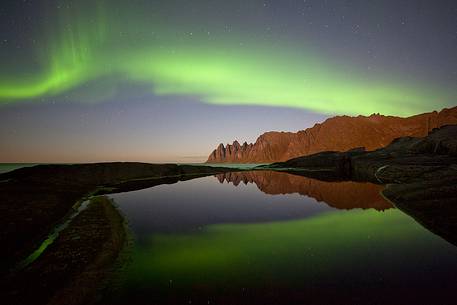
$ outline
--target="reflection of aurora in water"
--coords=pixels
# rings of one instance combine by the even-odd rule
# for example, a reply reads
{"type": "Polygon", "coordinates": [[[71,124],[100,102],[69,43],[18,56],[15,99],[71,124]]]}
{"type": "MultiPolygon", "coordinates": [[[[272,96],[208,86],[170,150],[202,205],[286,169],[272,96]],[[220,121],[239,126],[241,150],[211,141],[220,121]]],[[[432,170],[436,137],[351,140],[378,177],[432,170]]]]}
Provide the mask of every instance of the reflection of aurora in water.
{"type": "MultiPolygon", "coordinates": [[[[368,271],[388,277],[395,282],[399,270],[404,269],[405,258],[412,259],[411,264],[419,263],[414,261],[415,253],[421,253],[421,259],[434,267],[440,268],[439,263],[434,258],[437,251],[442,250],[449,261],[457,255],[456,249],[452,249],[447,243],[429,233],[407,216],[395,209],[380,214],[376,211],[356,211],[328,213],[303,220],[257,224],[241,224],[213,225],[205,228],[197,234],[177,234],[151,235],[149,242],[136,250],[134,254],[134,265],[129,274],[131,279],[153,280],[166,285],[168,278],[175,279],[175,284],[187,285],[200,282],[222,284],[229,282],[233,284],[246,285],[253,282],[261,283],[264,278],[300,285],[296,278],[324,280],[329,277],[335,278],[350,273],[354,281],[369,282],[378,280],[363,273],[368,271]],[[388,270],[383,269],[389,265],[388,270]]],[[[457,263],[453,267],[457,270],[457,263]]]]}
{"type": "MultiPolygon", "coordinates": [[[[144,213],[150,223],[163,221],[163,215],[152,211],[169,208],[170,213],[177,215],[176,205],[169,206],[172,201],[181,200],[182,207],[201,209],[193,200],[207,198],[203,206],[210,207],[218,200],[217,206],[229,206],[243,198],[247,215],[252,215],[248,207],[260,200],[268,210],[268,200],[277,199],[274,204],[286,206],[301,197],[303,210],[309,205],[326,206],[301,195],[268,195],[258,190],[256,186],[242,183],[236,188],[226,183],[222,184],[212,176],[144,190],[141,196],[136,192],[112,195],[130,222],[137,240],[132,253],[132,262],[123,273],[121,294],[128,299],[134,295],[160,300],[171,294],[185,299],[191,294],[200,293],[207,296],[216,297],[221,294],[235,294],[243,289],[249,289],[253,294],[260,293],[265,289],[280,294],[312,287],[367,288],[383,291],[387,289],[412,289],[425,284],[431,292],[449,286],[457,269],[457,249],[423,228],[410,217],[395,209],[390,209],[380,212],[373,209],[338,210],[325,208],[297,219],[283,220],[279,218],[263,222],[253,219],[253,223],[225,223],[213,224],[204,217],[199,228],[166,232],[154,231],[154,226],[140,225],[135,222],[143,220],[136,213],[144,213]],[[140,204],[148,195],[150,200],[140,204]],[[151,212],[146,209],[151,204],[151,212]]],[[[171,225],[180,218],[168,217],[171,225]]],[[[256,206],[260,213],[263,206],[256,206]]],[[[193,213],[187,213],[188,217],[193,217],[193,213]]]]}

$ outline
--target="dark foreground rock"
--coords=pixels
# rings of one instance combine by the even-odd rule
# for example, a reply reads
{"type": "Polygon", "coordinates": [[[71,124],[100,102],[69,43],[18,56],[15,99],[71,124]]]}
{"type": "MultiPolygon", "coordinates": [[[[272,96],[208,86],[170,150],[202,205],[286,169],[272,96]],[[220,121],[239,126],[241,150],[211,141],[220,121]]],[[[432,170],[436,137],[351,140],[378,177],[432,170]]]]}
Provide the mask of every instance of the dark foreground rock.
{"type": "Polygon", "coordinates": [[[9,305],[20,304],[84,304],[96,298],[98,289],[113,265],[126,240],[126,235],[123,225],[123,219],[107,197],[96,197],[91,200],[89,207],[75,217],[68,227],[60,233],[57,238],[33,264],[4,278],[1,283],[2,301],[9,305]]]}
{"type": "Polygon", "coordinates": [[[414,218],[418,222],[429,230],[442,237],[453,244],[457,246],[457,178],[454,176],[441,181],[428,181],[404,184],[389,184],[383,192],[384,196],[394,202],[395,206],[414,218]]]}
{"type": "Polygon", "coordinates": [[[387,185],[383,193],[385,197],[393,202],[397,207],[413,217],[431,231],[441,236],[457,246],[457,125],[450,125],[433,130],[428,136],[423,138],[407,137],[394,140],[391,144],[384,148],[367,152],[359,149],[341,153],[335,152],[327,152],[298,158],[261,167],[287,171],[293,170],[303,175],[318,176],[318,175],[329,176],[343,180],[366,181],[387,185]]]}

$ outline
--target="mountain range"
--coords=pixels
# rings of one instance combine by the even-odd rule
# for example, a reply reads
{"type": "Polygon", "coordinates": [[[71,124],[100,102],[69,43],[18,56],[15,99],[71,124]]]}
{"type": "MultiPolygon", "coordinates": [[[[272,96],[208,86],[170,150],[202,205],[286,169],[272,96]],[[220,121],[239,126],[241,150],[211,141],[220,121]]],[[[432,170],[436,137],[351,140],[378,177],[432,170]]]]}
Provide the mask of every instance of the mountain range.
{"type": "Polygon", "coordinates": [[[338,116],[330,118],[307,129],[296,132],[279,132],[275,131],[267,132],[259,136],[255,143],[245,143],[241,144],[236,140],[231,144],[225,145],[221,143],[208,157],[207,163],[267,163],[285,161],[295,157],[304,156],[325,151],[345,151],[363,146],[368,151],[384,147],[391,143],[394,139],[407,136],[416,137],[424,137],[433,129],[446,125],[457,124],[457,106],[449,109],[444,109],[439,112],[435,111],[404,118],[400,117],[375,114],[368,116],[338,116]]]}

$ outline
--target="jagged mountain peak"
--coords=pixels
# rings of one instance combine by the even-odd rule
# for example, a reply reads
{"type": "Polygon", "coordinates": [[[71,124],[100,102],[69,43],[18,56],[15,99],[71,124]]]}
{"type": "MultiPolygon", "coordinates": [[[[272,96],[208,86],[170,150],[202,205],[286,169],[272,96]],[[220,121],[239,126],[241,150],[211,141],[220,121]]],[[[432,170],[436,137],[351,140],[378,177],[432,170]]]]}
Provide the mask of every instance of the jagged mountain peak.
{"type": "Polygon", "coordinates": [[[207,161],[209,163],[266,163],[283,161],[297,157],[325,151],[346,151],[358,147],[364,147],[368,150],[372,150],[387,146],[395,138],[408,136],[423,137],[435,128],[450,124],[457,124],[457,106],[439,112],[435,111],[404,118],[392,116],[386,116],[376,113],[369,116],[337,116],[327,119],[321,123],[316,123],[313,127],[293,133],[289,132],[269,131],[259,136],[254,144],[245,142],[241,146],[237,140],[225,146],[221,144],[211,153],[207,161]]]}

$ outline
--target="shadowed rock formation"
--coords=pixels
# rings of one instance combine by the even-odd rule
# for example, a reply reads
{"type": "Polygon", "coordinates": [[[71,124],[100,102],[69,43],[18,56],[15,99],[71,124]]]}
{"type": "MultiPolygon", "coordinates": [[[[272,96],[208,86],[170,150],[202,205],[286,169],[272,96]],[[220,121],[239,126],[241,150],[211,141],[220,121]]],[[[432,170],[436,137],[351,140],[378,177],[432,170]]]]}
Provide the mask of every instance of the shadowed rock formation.
{"type": "Polygon", "coordinates": [[[387,146],[396,138],[408,136],[415,137],[424,137],[435,128],[451,124],[457,124],[457,107],[436,112],[427,113],[405,118],[375,114],[367,117],[363,116],[352,117],[346,116],[339,116],[328,119],[322,123],[296,133],[288,132],[268,132],[261,135],[253,145],[245,142],[242,146],[236,141],[225,146],[221,143],[208,157],[207,163],[267,163],[285,161],[296,157],[308,155],[326,151],[347,151],[359,147],[364,147],[369,151],[387,146]]]}

